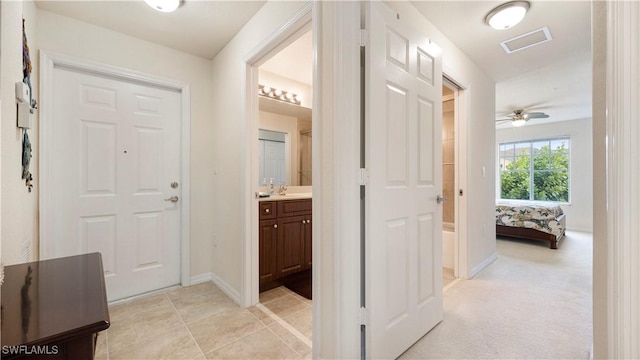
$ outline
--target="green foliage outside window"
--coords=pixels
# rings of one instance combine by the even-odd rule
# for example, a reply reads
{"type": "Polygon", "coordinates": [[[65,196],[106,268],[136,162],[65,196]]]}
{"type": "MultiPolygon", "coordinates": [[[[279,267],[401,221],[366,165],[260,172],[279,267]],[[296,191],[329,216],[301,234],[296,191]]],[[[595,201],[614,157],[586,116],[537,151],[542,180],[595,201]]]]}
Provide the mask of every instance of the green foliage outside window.
{"type": "Polygon", "coordinates": [[[569,138],[542,140],[541,141],[500,144],[501,192],[501,199],[514,199],[565,202],[569,202],[569,138]]]}

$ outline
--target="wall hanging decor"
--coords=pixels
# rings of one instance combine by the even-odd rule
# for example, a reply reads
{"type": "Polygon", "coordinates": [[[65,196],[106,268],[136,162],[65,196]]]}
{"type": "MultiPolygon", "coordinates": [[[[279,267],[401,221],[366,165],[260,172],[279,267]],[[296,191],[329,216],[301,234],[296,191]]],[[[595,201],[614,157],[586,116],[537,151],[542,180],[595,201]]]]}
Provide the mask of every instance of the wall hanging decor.
{"type": "Polygon", "coordinates": [[[32,175],[29,170],[30,162],[32,155],[31,145],[26,128],[23,135],[22,161],[22,179],[24,179],[29,192],[31,192],[33,187],[32,183],[33,179],[32,175]]]}
{"type": "Polygon", "coordinates": [[[32,122],[32,115],[37,107],[37,103],[33,96],[31,81],[32,64],[30,59],[29,50],[25,28],[25,21],[23,18],[22,27],[22,39],[23,81],[16,84],[17,120],[17,125],[23,129],[22,156],[22,177],[30,193],[32,190],[33,177],[29,170],[29,166],[32,155],[31,152],[31,144],[29,138],[27,129],[31,128],[32,122]]]}

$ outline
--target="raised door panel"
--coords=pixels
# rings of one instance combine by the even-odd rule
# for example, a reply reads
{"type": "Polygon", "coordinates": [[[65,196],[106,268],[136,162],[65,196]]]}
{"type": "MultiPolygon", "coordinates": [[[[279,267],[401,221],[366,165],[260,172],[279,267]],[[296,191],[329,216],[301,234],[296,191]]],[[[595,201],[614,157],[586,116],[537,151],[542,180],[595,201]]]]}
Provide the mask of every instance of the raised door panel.
{"type": "Polygon", "coordinates": [[[263,220],[259,222],[259,284],[262,286],[274,280],[278,277],[276,271],[276,250],[278,229],[277,224],[277,220],[263,220]]]}
{"type": "Polygon", "coordinates": [[[280,218],[288,216],[310,215],[312,211],[312,199],[300,199],[298,200],[286,200],[277,202],[278,206],[278,215],[280,218]]]}
{"type": "Polygon", "coordinates": [[[305,216],[294,216],[278,219],[278,233],[277,256],[277,272],[278,276],[285,276],[303,270],[304,266],[304,238],[305,216]]]}

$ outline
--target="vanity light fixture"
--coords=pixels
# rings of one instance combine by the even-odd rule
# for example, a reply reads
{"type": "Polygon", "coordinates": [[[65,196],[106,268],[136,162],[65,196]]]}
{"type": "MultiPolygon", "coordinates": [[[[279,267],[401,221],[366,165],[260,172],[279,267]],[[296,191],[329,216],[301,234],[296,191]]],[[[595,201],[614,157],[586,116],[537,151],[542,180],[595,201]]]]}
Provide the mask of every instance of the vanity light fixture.
{"type": "Polygon", "coordinates": [[[301,96],[294,93],[293,92],[264,85],[259,85],[258,95],[285,102],[297,105],[301,105],[301,96]]]}
{"type": "Polygon", "coordinates": [[[147,5],[148,5],[156,10],[163,12],[167,12],[167,13],[175,11],[181,4],[181,0],[144,0],[147,5]]]}
{"type": "Polygon", "coordinates": [[[497,30],[504,30],[512,27],[522,21],[530,7],[530,3],[527,1],[512,1],[503,4],[490,11],[485,18],[485,23],[497,30]]]}

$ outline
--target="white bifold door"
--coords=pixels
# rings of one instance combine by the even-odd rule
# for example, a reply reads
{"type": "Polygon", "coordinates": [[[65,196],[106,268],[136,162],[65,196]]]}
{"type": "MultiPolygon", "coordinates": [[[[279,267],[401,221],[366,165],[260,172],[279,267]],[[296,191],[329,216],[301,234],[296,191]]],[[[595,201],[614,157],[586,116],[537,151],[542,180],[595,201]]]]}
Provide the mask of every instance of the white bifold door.
{"type": "Polygon", "coordinates": [[[402,14],[398,14],[385,4],[373,1],[369,5],[367,17],[368,42],[366,46],[365,68],[366,134],[366,166],[369,171],[369,183],[366,188],[365,303],[370,315],[366,340],[367,357],[374,359],[394,359],[442,320],[443,313],[442,294],[442,209],[440,196],[442,185],[441,117],[442,113],[442,76],[440,51],[421,30],[411,26],[402,14]]]}
{"type": "Polygon", "coordinates": [[[45,258],[50,258],[94,252],[102,254],[108,297],[110,301],[124,298],[180,283],[180,199],[181,195],[180,164],[181,94],[177,91],[117,78],[64,67],[55,67],[53,77],[51,111],[49,145],[47,149],[51,163],[47,166],[50,192],[44,195],[48,207],[45,211],[51,233],[46,234],[46,247],[42,253],[45,258]]]}

